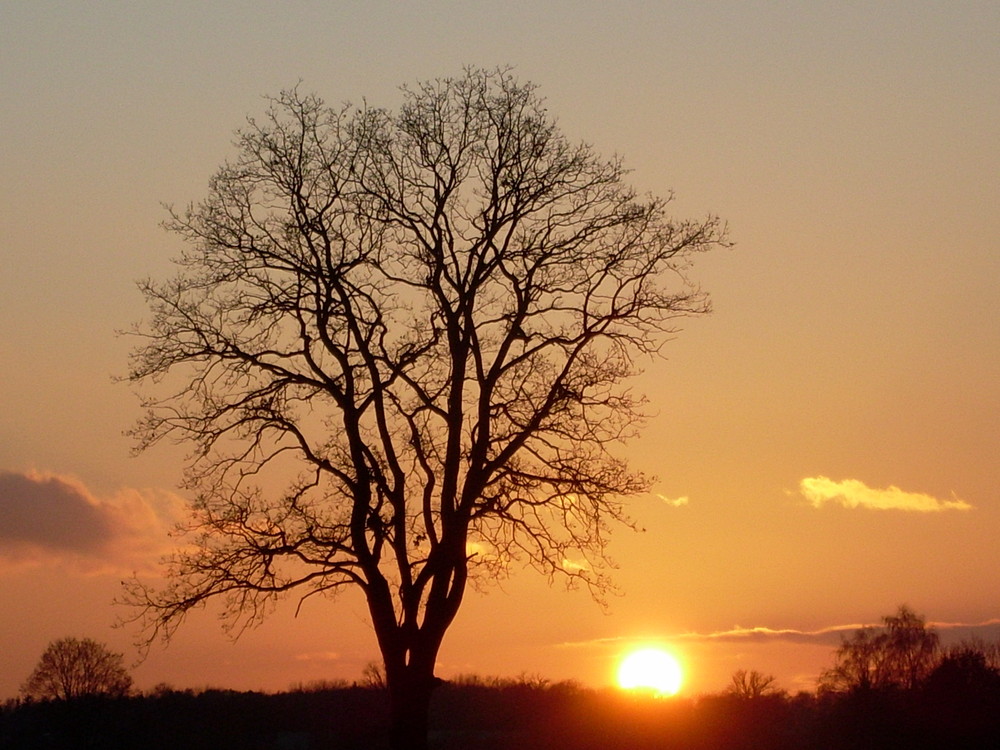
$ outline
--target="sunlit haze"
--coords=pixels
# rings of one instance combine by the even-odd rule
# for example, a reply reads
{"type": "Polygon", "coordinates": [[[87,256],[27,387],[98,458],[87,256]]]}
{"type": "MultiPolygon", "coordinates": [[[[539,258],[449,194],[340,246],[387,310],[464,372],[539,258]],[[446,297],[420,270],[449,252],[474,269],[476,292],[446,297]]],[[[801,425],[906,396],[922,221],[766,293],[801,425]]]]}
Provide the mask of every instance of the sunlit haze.
{"type": "MultiPolygon", "coordinates": [[[[469,591],[439,655],[438,676],[531,674],[598,687],[614,686],[622,656],[651,643],[668,643],[684,664],[683,695],[723,691],[735,670],[761,670],[787,691],[811,690],[844,633],[907,604],[938,627],[943,639],[1000,637],[1000,489],[1000,43],[1000,2],[819,3],[371,2],[68,3],[40,1],[0,3],[0,388],[4,406],[0,435],[0,698],[14,697],[48,643],[65,635],[102,641],[135,663],[134,630],[111,627],[124,613],[111,604],[132,572],[153,579],[190,494],[179,486],[187,447],[165,444],[134,457],[127,431],[143,413],[135,392],[119,381],[135,341],[115,334],[148,314],[136,280],[169,277],[182,240],[161,229],[166,209],[204,198],[210,176],[233,154],[233,132],[267,106],[262,97],[296,85],[327,100],[396,107],[401,84],[461,74],[463,66],[512,66],[519,79],[534,82],[566,136],[626,160],[636,190],[675,198],[669,209],[679,218],[723,217],[734,247],[697,257],[688,273],[712,298],[713,314],[688,320],[632,385],[647,397],[650,417],[640,437],[615,450],[656,480],[651,493],[627,501],[639,533],[616,528],[611,543],[616,589],[603,605],[527,569],[469,591]]],[[[363,600],[347,592],[335,599],[286,600],[256,629],[226,634],[214,608],[193,612],[167,648],[155,645],[134,672],[136,685],[278,690],[317,680],[357,680],[378,654],[363,600]]]]}

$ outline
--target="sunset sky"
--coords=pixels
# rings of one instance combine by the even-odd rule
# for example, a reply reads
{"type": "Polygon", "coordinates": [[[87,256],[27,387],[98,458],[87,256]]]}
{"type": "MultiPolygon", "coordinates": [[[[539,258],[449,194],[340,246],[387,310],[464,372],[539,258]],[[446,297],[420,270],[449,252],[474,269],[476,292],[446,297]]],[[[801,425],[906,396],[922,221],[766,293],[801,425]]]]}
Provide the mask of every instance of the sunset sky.
{"type": "MultiPolygon", "coordinates": [[[[185,449],[166,445],[134,458],[124,433],[140,414],[136,393],[112,378],[125,373],[132,341],[115,335],[146,313],[135,280],[168,276],[182,241],[161,229],[165,204],[202,199],[211,173],[232,153],[232,132],[265,107],[262,97],[298,83],[333,103],[352,101],[395,107],[400,84],[461,73],[463,66],[513,65],[520,80],[535,82],[568,137],[623,156],[639,191],[676,195],[672,211],[681,218],[718,214],[727,221],[734,248],[698,258],[690,274],[713,298],[714,314],[690,322],[636,383],[656,413],[628,451],[636,467],[659,477],[653,493],[631,502],[631,515],[646,532],[619,531],[612,545],[619,591],[603,610],[583,591],[567,592],[526,570],[468,597],[440,655],[439,676],[536,674],[598,687],[611,684],[618,659],[630,648],[659,644],[672,650],[684,665],[686,694],[720,691],[737,668],[773,673],[786,690],[811,689],[844,632],[909,604],[948,637],[1000,637],[1000,5],[984,2],[568,2],[65,2],[0,0],[0,700],[14,696],[50,640],[66,636],[95,638],[134,659],[133,632],[110,627],[124,612],[112,605],[123,576],[153,576],[184,505],[179,483],[185,449]]],[[[134,672],[137,685],[279,690],[317,679],[355,679],[378,654],[362,600],[348,595],[334,601],[310,600],[296,618],[293,600],[233,644],[210,609],[191,617],[168,648],[156,648],[134,672]]]]}

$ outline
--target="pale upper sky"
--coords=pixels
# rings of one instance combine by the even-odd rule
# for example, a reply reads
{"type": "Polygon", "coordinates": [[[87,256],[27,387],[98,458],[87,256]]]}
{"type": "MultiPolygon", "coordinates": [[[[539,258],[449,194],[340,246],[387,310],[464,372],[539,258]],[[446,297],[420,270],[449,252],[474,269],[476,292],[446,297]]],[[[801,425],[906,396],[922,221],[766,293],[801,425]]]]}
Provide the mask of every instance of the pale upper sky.
{"type": "MultiPolygon", "coordinates": [[[[114,335],[145,313],[134,280],[167,275],[180,241],[159,229],[164,204],[199,200],[213,171],[231,152],[231,132],[263,107],[262,97],[298,83],[335,104],[348,99],[393,107],[399,84],[460,73],[463,65],[513,65],[521,79],[536,82],[568,136],[623,155],[641,191],[675,192],[678,216],[722,215],[736,247],[698,260],[691,274],[714,296],[714,315],[690,323],[638,383],[658,413],[629,451],[638,467],[660,476],[655,495],[635,500],[633,514],[646,533],[619,532],[614,545],[621,591],[605,614],[581,592],[566,593],[524,572],[468,601],[444,646],[439,673],[534,674],[603,686],[623,648],[650,641],[672,646],[687,666],[689,692],[720,690],[739,667],[774,673],[785,688],[810,687],[837,643],[836,628],[875,621],[905,602],[938,623],[976,625],[1000,618],[1000,471],[1000,5],[995,2],[300,2],[0,2],[0,564],[0,698],[13,696],[49,640],[68,635],[98,638],[133,656],[128,633],[110,628],[118,578],[150,567],[168,543],[161,531],[178,512],[181,449],[167,447],[133,459],[122,433],[140,413],[133,393],[111,377],[124,372],[129,342],[114,335]]],[[[277,611],[272,621],[231,646],[210,613],[194,617],[168,649],[155,652],[135,673],[138,684],[281,689],[312,678],[357,678],[376,651],[361,602],[348,599],[277,611]]]]}

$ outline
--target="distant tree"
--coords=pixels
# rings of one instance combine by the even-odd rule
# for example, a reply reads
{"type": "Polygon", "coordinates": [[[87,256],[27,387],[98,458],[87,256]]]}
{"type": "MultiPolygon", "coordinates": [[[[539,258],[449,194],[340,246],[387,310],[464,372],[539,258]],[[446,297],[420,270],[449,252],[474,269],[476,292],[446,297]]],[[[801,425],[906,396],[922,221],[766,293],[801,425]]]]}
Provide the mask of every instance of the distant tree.
{"type": "Polygon", "coordinates": [[[909,690],[918,686],[934,669],[938,655],[939,639],[933,628],[928,628],[923,617],[917,615],[903,604],[894,615],[884,617],[882,628],[867,627],[856,630],[852,637],[843,641],[837,652],[835,666],[821,674],[819,685],[822,690],[843,691],[896,688],[909,690]]]}
{"type": "Polygon", "coordinates": [[[155,698],[161,698],[176,693],[177,691],[169,682],[161,681],[155,685],[145,693],[147,696],[155,698]]]}
{"type": "Polygon", "coordinates": [[[1000,672],[1000,640],[988,641],[979,637],[972,637],[961,641],[948,647],[943,658],[951,656],[981,658],[984,664],[991,669],[1000,672]]]}
{"type": "Polygon", "coordinates": [[[635,432],[645,403],[625,386],[642,357],[657,355],[678,318],[706,311],[705,297],[682,276],[691,255],[725,242],[717,219],[675,222],[666,216],[666,199],[637,196],[619,159],[606,160],[564,138],[533,86],[519,84],[507,70],[468,70],[464,76],[405,87],[399,113],[369,107],[332,109],[315,97],[285,91],[237,137],[238,155],[211,179],[208,199],[173,217],[168,226],[190,242],[175,280],[141,284],[153,313],[132,359],[131,381],[165,386],[135,431],[141,450],[169,437],[194,444],[186,482],[196,492],[190,529],[193,546],[171,560],[168,587],[157,591],[133,581],[125,597],[141,611],[151,637],[168,636],[192,608],[218,596],[233,625],[257,623],[275,599],[297,588],[304,597],[357,586],[366,598],[389,689],[394,747],[422,747],[437,652],[475,573],[490,581],[516,559],[590,588],[597,597],[607,587],[605,547],[610,524],[628,522],[621,500],[650,486],[611,450],[635,432]]]}
{"type": "Polygon", "coordinates": [[[990,694],[1000,697],[1000,669],[990,666],[985,653],[977,649],[966,647],[949,649],[941,658],[927,679],[928,688],[931,693],[951,695],[951,697],[990,694]]]}
{"type": "Polygon", "coordinates": [[[954,644],[945,651],[923,685],[923,723],[940,738],[939,747],[986,748],[1000,747],[1000,669],[990,664],[989,656],[992,644],[977,640],[954,644]]]}
{"type": "Polygon", "coordinates": [[[899,607],[896,615],[884,618],[887,641],[886,678],[890,684],[895,684],[905,689],[915,689],[929,675],[936,665],[939,651],[939,637],[935,630],[926,626],[924,617],[917,615],[904,605],[899,607]]]}
{"type": "Polygon", "coordinates": [[[836,654],[835,666],[823,672],[818,683],[822,691],[838,692],[858,689],[863,690],[872,688],[881,681],[880,669],[883,656],[880,630],[874,627],[865,627],[855,631],[851,639],[844,639],[836,654]]]}
{"type": "Polygon", "coordinates": [[[102,644],[90,639],[63,638],[49,644],[32,673],[20,689],[25,697],[42,700],[55,699],[71,699],[89,695],[125,696],[131,691],[132,679],[122,662],[122,654],[112,652],[102,644]]]}
{"type": "Polygon", "coordinates": [[[367,663],[362,672],[362,685],[369,688],[376,689],[384,689],[386,686],[385,672],[381,664],[375,661],[367,663]]]}
{"type": "Polygon", "coordinates": [[[773,675],[766,675],[755,670],[748,671],[741,669],[733,673],[727,693],[743,699],[754,699],[769,695],[775,695],[781,692],[775,683],[776,679],[773,675]]]}

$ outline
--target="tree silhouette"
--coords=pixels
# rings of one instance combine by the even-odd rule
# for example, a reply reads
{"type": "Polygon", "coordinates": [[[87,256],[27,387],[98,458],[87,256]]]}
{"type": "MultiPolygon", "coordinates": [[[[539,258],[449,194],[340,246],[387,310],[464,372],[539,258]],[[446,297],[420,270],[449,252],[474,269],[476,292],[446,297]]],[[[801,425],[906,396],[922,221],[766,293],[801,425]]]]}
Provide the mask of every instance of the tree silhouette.
{"type": "Polygon", "coordinates": [[[377,662],[373,661],[366,664],[362,671],[361,683],[364,687],[380,690],[386,688],[386,681],[383,666],[377,662]]]}
{"type": "Polygon", "coordinates": [[[768,695],[776,695],[781,692],[775,683],[776,679],[773,675],[764,674],[755,670],[748,671],[741,669],[733,673],[727,691],[730,694],[743,699],[756,699],[768,695]]]}
{"type": "Polygon", "coordinates": [[[932,628],[927,628],[923,617],[917,615],[903,604],[897,609],[897,614],[883,617],[883,628],[868,627],[856,630],[852,637],[844,640],[837,652],[835,666],[822,674],[819,682],[821,690],[842,691],[897,688],[908,690],[915,688],[929,675],[936,665],[939,641],[937,634],[932,628]]]}
{"type": "Polygon", "coordinates": [[[961,644],[948,650],[941,658],[927,677],[926,685],[930,693],[948,696],[953,700],[957,698],[968,700],[970,696],[1000,696],[1000,669],[990,666],[986,655],[983,651],[971,646],[961,644]]]}
{"type": "Polygon", "coordinates": [[[44,652],[34,670],[22,686],[21,693],[26,697],[39,700],[70,699],[92,695],[125,696],[131,691],[132,679],[122,662],[122,654],[111,652],[106,646],[90,639],[63,638],[50,643],[44,652]]]}
{"type": "Polygon", "coordinates": [[[719,220],[673,222],[665,214],[666,199],[636,196],[618,159],[607,160],[563,137],[532,85],[519,84],[508,70],[469,70],[461,77],[405,87],[398,113],[372,107],[331,109],[316,97],[285,91],[237,136],[238,156],[215,173],[206,200],[173,214],[168,226],[189,241],[174,280],[141,284],[153,314],[131,363],[130,380],[161,385],[135,432],[141,450],[169,437],[194,444],[186,485],[196,493],[189,530],[194,547],[169,562],[169,585],[159,591],[132,580],[124,598],[138,607],[148,638],[169,635],[189,610],[216,596],[224,601],[230,625],[257,623],[275,598],[298,588],[305,597],[357,586],[365,595],[383,660],[393,715],[392,741],[397,748],[422,746],[436,655],[473,576],[491,580],[515,560],[604,592],[607,532],[613,523],[627,522],[622,498],[646,490],[649,481],[612,452],[641,422],[644,402],[624,386],[641,357],[658,353],[676,318],[706,311],[706,298],[681,275],[690,254],[725,243],[719,220]]]}

